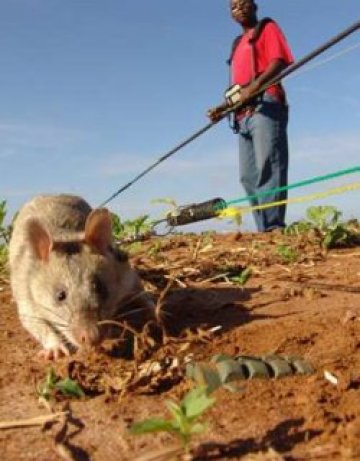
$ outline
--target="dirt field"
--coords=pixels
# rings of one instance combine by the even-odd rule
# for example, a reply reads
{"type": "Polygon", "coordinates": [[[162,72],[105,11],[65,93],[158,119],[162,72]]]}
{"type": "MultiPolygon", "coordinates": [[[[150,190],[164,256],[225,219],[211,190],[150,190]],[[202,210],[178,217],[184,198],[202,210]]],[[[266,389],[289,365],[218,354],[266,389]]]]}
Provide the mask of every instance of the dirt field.
{"type": "MultiPolygon", "coordinates": [[[[153,343],[146,334],[136,336],[135,360],[129,357],[129,341],[106,343],[100,351],[78,353],[53,364],[55,372],[62,377],[70,376],[82,385],[87,395],[82,399],[58,398],[53,405],[53,411],[71,410],[66,420],[40,426],[0,430],[1,461],[110,460],[146,460],[144,454],[173,446],[177,440],[170,434],[131,435],[128,430],[133,422],[156,416],[168,416],[164,399],[179,400],[194,384],[183,375],[182,361],[191,354],[194,360],[208,361],[216,353],[262,356],[268,354],[297,355],[311,363],[316,371],[310,375],[296,374],[276,379],[250,379],[238,381],[242,390],[234,393],[222,388],[214,392],[216,403],[204,416],[210,429],[193,439],[191,460],[360,460],[360,246],[326,252],[308,239],[283,236],[275,232],[266,235],[248,234],[175,236],[146,242],[131,258],[158,304],[158,312],[164,328],[152,328],[153,343]],[[170,362],[175,357],[179,358],[180,368],[164,371],[145,379],[137,379],[143,360],[170,362]],[[247,267],[251,267],[252,275],[244,287],[231,280],[247,267]],[[290,245],[294,252],[285,252],[290,245]]],[[[49,414],[49,409],[39,407],[36,386],[43,380],[50,365],[39,360],[36,355],[39,346],[19,324],[7,281],[0,279],[0,421],[23,419],[49,414]]],[[[175,459],[156,455],[151,459],[175,459]]]]}

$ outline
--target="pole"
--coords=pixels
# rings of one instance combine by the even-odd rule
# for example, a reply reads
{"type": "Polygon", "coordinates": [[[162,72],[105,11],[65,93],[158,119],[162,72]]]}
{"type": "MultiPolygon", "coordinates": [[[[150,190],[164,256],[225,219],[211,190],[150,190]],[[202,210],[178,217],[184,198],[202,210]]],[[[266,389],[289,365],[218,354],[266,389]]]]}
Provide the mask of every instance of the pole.
{"type": "Polygon", "coordinates": [[[117,196],[124,191],[141,178],[153,169],[158,165],[181,149],[207,131],[214,125],[219,122],[222,118],[214,122],[209,123],[205,126],[196,132],[191,136],[183,141],[168,152],[157,160],[156,162],[152,164],[133,179],[118,190],[99,206],[103,207],[117,196]]]}

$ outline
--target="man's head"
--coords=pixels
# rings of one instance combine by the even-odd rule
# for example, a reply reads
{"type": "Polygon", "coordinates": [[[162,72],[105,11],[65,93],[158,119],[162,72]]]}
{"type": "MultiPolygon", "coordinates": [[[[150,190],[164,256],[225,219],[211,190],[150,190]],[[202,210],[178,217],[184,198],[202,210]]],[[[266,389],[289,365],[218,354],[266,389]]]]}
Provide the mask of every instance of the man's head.
{"type": "Polygon", "coordinates": [[[231,14],[234,20],[240,24],[245,28],[255,26],[257,22],[257,5],[254,0],[230,0],[231,14]]]}

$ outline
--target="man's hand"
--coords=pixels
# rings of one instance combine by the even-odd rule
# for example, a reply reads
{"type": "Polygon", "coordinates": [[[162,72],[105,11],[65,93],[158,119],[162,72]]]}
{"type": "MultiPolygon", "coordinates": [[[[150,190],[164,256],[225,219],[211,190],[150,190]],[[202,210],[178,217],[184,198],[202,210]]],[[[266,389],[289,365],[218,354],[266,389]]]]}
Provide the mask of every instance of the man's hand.
{"type": "Polygon", "coordinates": [[[213,108],[210,108],[207,112],[207,117],[214,123],[220,120],[222,117],[224,113],[224,111],[228,109],[228,105],[226,102],[222,104],[213,108]]]}
{"type": "Polygon", "coordinates": [[[254,96],[256,96],[261,87],[258,81],[256,80],[252,82],[247,86],[243,88],[242,87],[241,95],[240,99],[241,105],[247,104],[254,96]]]}

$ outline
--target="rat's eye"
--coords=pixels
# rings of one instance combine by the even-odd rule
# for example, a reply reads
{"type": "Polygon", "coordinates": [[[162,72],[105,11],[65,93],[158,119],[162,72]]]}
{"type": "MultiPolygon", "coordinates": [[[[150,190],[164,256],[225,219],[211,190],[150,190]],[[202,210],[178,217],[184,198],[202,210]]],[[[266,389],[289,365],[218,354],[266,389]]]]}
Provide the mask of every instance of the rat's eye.
{"type": "Polygon", "coordinates": [[[66,300],[67,296],[67,294],[65,290],[60,290],[58,291],[57,291],[55,295],[58,302],[62,302],[66,300]]]}
{"type": "Polygon", "coordinates": [[[99,298],[103,301],[107,299],[109,294],[108,291],[107,287],[103,281],[98,277],[94,277],[93,282],[93,287],[95,291],[99,298]]]}

